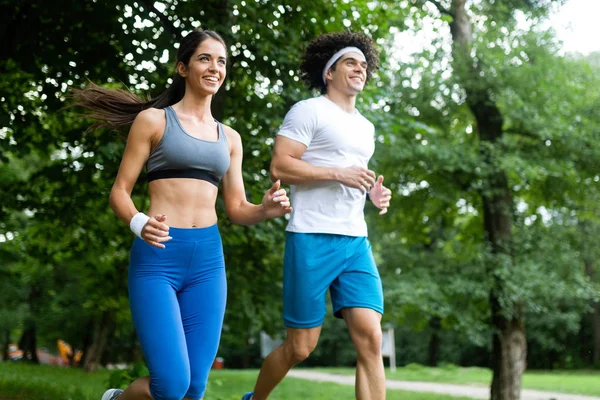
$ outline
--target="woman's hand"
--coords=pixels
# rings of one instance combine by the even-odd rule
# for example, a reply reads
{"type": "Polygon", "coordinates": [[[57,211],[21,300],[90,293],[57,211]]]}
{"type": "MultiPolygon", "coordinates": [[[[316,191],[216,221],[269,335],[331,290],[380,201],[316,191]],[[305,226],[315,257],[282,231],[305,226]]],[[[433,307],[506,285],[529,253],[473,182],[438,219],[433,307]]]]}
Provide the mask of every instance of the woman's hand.
{"type": "Polygon", "coordinates": [[[277,180],[269,190],[265,194],[262,200],[262,206],[265,218],[277,218],[293,211],[285,189],[280,189],[280,180],[277,180]]]}
{"type": "Polygon", "coordinates": [[[149,244],[156,247],[161,248],[165,248],[164,242],[173,239],[169,235],[169,226],[165,224],[167,217],[168,216],[159,214],[154,217],[151,217],[142,229],[141,236],[144,241],[149,244]]]}

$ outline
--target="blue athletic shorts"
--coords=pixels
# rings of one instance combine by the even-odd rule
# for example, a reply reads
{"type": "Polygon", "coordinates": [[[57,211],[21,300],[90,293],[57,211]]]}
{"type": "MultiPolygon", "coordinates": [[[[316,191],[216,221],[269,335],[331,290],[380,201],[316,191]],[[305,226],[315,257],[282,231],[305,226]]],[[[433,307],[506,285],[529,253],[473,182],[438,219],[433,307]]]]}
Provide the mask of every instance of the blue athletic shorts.
{"type": "Polygon", "coordinates": [[[383,294],[381,280],[373,258],[371,247],[367,237],[356,237],[332,234],[286,232],[286,241],[284,259],[284,272],[283,289],[285,326],[293,328],[309,328],[322,326],[326,312],[326,290],[330,290],[331,299],[335,316],[341,319],[341,309],[354,307],[372,309],[383,315],[383,294]]]}

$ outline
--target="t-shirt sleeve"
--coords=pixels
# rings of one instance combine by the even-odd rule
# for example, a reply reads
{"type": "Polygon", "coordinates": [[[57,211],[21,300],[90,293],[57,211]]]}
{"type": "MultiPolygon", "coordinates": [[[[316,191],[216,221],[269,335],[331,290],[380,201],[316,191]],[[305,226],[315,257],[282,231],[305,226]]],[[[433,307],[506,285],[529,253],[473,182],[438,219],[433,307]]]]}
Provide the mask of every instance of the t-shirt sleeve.
{"type": "Polygon", "coordinates": [[[280,135],[292,139],[301,143],[308,147],[312,140],[316,132],[317,122],[317,117],[316,112],[309,102],[305,101],[300,102],[295,104],[286,115],[278,133],[280,135]]]}

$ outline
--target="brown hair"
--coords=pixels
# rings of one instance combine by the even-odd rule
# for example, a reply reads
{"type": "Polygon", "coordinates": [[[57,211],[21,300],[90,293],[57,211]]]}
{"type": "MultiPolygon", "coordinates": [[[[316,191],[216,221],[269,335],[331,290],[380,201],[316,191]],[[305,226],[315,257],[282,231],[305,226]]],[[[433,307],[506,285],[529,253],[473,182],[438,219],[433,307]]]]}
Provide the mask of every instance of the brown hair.
{"type": "MultiPolygon", "coordinates": [[[[164,92],[153,98],[142,99],[129,91],[118,89],[108,89],[90,82],[87,88],[81,89],[71,89],[71,96],[74,100],[70,107],[81,107],[87,110],[86,117],[97,120],[92,129],[103,127],[116,128],[131,124],[139,113],[144,110],[152,107],[161,109],[174,104],[183,98],[185,91],[185,79],[175,72],[172,83],[164,92]]],[[[210,38],[220,41],[227,50],[225,42],[220,35],[210,30],[199,31],[195,29],[183,38],[180,43],[177,55],[177,64],[181,62],[187,65],[199,45],[205,40],[210,38]]]]}

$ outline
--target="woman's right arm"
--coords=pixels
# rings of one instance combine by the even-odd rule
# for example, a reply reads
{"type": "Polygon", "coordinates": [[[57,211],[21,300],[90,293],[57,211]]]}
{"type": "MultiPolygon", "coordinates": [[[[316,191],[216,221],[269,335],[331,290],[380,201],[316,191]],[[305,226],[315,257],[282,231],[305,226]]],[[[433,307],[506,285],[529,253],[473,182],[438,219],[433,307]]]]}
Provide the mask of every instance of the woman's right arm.
{"type": "MultiPolygon", "coordinates": [[[[126,146],[119,170],[110,194],[110,203],[111,207],[119,219],[129,226],[132,219],[138,212],[131,198],[131,193],[144,165],[149,157],[153,139],[164,129],[165,122],[164,111],[156,109],[148,109],[139,113],[132,125],[129,133],[126,146]]],[[[156,216],[148,220],[141,232],[141,237],[148,243],[157,247],[164,248],[163,242],[168,241],[168,226],[164,224],[165,216],[156,216]]]]}

